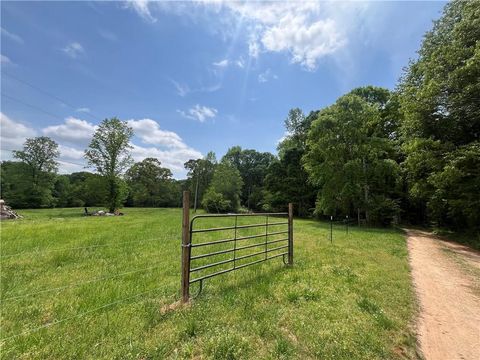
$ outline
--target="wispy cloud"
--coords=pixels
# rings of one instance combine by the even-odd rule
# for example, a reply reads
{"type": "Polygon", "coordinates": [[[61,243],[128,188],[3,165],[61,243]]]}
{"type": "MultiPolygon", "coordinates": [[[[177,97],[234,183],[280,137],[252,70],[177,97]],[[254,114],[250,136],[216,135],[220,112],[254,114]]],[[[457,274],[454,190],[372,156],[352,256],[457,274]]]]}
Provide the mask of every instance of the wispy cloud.
{"type": "Polygon", "coordinates": [[[202,122],[205,122],[207,119],[216,117],[218,110],[214,108],[203,106],[196,104],[194,107],[186,111],[178,110],[177,110],[183,117],[194,120],[202,122]]]}
{"type": "Polygon", "coordinates": [[[78,108],[77,107],[76,112],[89,113],[90,113],[90,108],[86,107],[80,107],[82,108],[78,108]]]}
{"type": "Polygon", "coordinates": [[[0,54],[0,63],[5,66],[6,65],[13,65],[13,62],[6,56],[2,54],[0,54]]]}
{"type": "Polygon", "coordinates": [[[258,80],[260,83],[264,83],[269,81],[270,80],[274,80],[278,79],[278,76],[272,72],[270,68],[267,69],[267,70],[262,73],[261,72],[258,76],[258,80]]]}
{"type": "MultiPolygon", "coordinates": [[[[199,7],[217,14],[221,13],[222,21],[218,22],[219,33],[225,36],[235,36],[231,31],[240,21],[246,33],[245,39],[247,43],[249,56],[253,58],[259,57],[261,53],[270,52],[284,53],[290,57],[292,63],[299,64],[305,69],[311,71],[316,69],[321,58],[335,53],[347,43],[344,23],[338,21],[348,13],[347,17],[351,18],[352,12],[362,5],[353,5],[348,7],[352,9],[347,11],[340,5],[333,5],[326,2],[309,1],[299,2],[268,2],[204,1],[185,4],[140,0],[128,2],[127,7],[134,9],[139,15],[149,21],[156,20],[152,12],[170,12],[177,15],[204,16],[206,11],[200,11],[199,7]]],[[[227,67],[228,63],[227,59],[214,63],[215,66],[227,67]]]]}
{"type": "Polygon", "coordinates": [[[224,59],[217,62],[214,62],[213,65],[219,67],[224,68],[228,66],[229,65],[229,61],[228,59],[224,59]]]}
{"type": "Polygon", "coordinates": [[[175,88],[178,95],[182,97],[186,96],[190,91],[190,90],[189,86],[185,84],[181,84],[176,81],[172,79],[171,80],[171,81],[175,88]]]}
{"type": "Polygon", "coordinates": [[[110,31],[102,29],[101,28],[98,32],[100,36],[107,40],[112,42],[116,42],[119,40],[117,36],[117,35],[110,31]]]}
{"type": "Polygon", "coordinates": [[[85,51],[83,47],[80,43],[76,42],[72,42],[68,44],[67,44],[62,50],[66,55],[74,59],[85,53],[85,51]]]}
{"type": "Polygon", "coordinates": [[[2,27],[0,27],[1,32],[1,36],[2,35],[18,43],[19,44],[23,44],[24,42],[24,41],[19,35],[12,33],[8,31],[2,27]]]}
{"type": "Polygon", "coordinates": [[[192,88],[187,84],[181,83],[178,82],[172,79],[170,79],[171,83],[174,85],[177,95],[184,97],[191,93],[209,93],[217,91],[221,88],[222,85],[221,82],[212,84],[213,85],[203,85],[198,87],[192,88]]]}
{"type": "Polygon", "coordinates": [[[130,0],[125,2],[125,8],[128,8],[133,10],[141,17],[146,21],[148,22],[155,23],[157,20],[151,13],[149,5],[150,1],[146,0],[130,0]]]}

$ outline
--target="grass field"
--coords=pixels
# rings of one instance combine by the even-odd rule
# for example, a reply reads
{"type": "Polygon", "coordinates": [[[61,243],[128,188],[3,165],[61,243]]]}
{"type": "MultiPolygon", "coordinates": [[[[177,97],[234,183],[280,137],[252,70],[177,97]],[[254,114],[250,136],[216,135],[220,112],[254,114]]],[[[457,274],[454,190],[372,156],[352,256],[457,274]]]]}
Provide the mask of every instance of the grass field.
{"type": "Polygon", "coordinates": [[[204,359],[388,359],[415,357],[415,339],[410,326],[414,308],[405,240],[401,232],[391,229],[350,228],[348,236],[342,226],[335,227],[333,243],[329,241],[328,224],[305,220],[294,220],[295,264],[290,268],[284,266],[280,258],[207,280],[202,294],[188,307],[168,310],[168,306],[179,300],[181,217],[181,209],[126,209],[123,217],[81,217],[82,209],[21,210],[26,219],[1,223],[1,357],[7,359],[165,359],[189,358],[204,359]]]}

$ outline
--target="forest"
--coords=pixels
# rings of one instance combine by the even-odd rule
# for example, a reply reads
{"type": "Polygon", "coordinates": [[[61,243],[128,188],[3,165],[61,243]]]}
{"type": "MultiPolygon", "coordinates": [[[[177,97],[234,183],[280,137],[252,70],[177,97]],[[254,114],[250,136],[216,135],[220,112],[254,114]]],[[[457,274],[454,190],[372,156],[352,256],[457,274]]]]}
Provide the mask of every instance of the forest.
{"type": "Polygon", "coordinates": [[[58,144],[47,136],[27,139],[22,150],[14,151],[13,160],[1,162],[1,198],[14,208],[82,207],[105,206],[111,211],[123,207],[177,207],[181,205],[182,191],[188,189],[192,192],[193,206],[211,212],[284,211],[289,202],[294,203],[297,215],[301,217],[330,217],[343,220],[346,216],[361,223],[385,226],[401,222],[475,233],[480,233],[480,2],[455,1],[446,5],[442,16],[425,35],[417,57],[407,64],[394,90],[371,86],[356,87],[327,107],[305,113],[299,108],[291,109],[284,119],[286,135],[278,145],[277,155],[233,145],[220,160],[211,152],[201,159],[192,159],[186,162],[187,179],[177,181],[158,159],[150,158],[134,163],[129,152],[133,131],[124,121],[114,118],[104,120],[95,133],[85,154],[88,165],[96,171],[57,174],[58,144]]]}

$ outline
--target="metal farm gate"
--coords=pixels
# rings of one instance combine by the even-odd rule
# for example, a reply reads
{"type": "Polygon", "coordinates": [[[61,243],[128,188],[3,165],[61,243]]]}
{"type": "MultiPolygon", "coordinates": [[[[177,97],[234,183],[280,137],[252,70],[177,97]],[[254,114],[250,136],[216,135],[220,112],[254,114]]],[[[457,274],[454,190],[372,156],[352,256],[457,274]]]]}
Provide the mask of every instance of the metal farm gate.
{"type": "Polygon", "coordinates": [[[182,249],[182,277],[181,281],[182,295],[182,302],[188,302],[190,297],[190,285],[199,281],[199,292],[203,285],[203,280],[282,256],[285,264],[293,265],[293,208],[291,203],[288,207],[289,212],[274,213],[224,214],[208,214],[196,215],[190,220],[190,214],[189,191],[184,191],[183,196],[182,249]],[[233,219],[233,225],[213,227],[196,228],[196,223],[202,219],[233,219]],[[198,242],[194,241],[195,235],[204,233],[217,234],[226,231],[233,231],[233,237],[214,239],[216,240],[198,242]],[[204,264],[199,266],[192,267],[192,262],[202,259],[207,259],[221,255],[228,255],[227,259],[204,264]],[[191,256],[194,249],[211,249],[223,244],[232,245],[227,248],[191,256]],[[248,224],[239,224],[239,218],[262,218],[266,219],[260,223],[248,224]],[[239,231],[243,229],[259,229],[263,229],[260,233],[240,236],[239,231]],[[205,275],[194,276],[193,274],[200,274],[207,269],[220,267],[221,266],[227,267],[205,275]],[[245,249],[261,249],[252,253],[243,254],[245,249]],[[263,241],[242,245],[251,239],[259,239],[263,241]],[[269,241],[269,237],[280,235],[282,237],[269,241]],[[251,262],[242,263],[243,260],[253,258],[251,262]],[[275,231],[269,232],[273,227],[275,231]],[[273,243],[276,247],[270,247],[273,243]]]}

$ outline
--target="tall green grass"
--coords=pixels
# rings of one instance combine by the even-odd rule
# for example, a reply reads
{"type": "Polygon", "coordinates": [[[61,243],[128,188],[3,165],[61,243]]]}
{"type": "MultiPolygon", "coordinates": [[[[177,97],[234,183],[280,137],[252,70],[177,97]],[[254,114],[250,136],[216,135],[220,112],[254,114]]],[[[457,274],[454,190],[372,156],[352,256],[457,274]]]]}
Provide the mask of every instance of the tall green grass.
{"type": "MultiPolygon", "coordinates": [[[[126,209],[124,217],[81,217],[82,209],[24,210],[25,220],[1,223],[1,358],[38,359],[158,359],[197,358],[220,359],[377,359],[414,357],[415,339],[409,326],[414,309],[404,235],[395,230],[350,228],[349,235],[341,225],[334,228],[333,244],[329,242],[329,225],[307,220],[294,220],[295,250],[294,267],[285,267],[280,258],[206,280],[203,292],[190,306],[167,310],[179,297],[180,271],[181,213],[180,209],[126,209]]],[[[198,242],[230,237],[231,233],[209,234],[193,237],[198,242]]],[[[228,258],[228,254],[207,260],[218,261],[228,258]]],[[[227,226],[229,219],[216,222],[217,226],[227,226]]],[[[229,244],[216,246],[215,250],[228,248],[229,244]]],[[[256,233],[251,229],[237,235],[256,233]]],[[[261,251],[253,247],[244,253],[261,251]]],[[[213,225],[212,220],[206,220],[205,226],[213,225]]],[[[196,248],[197,254],[208,249],[196,248]]],[[[208,262],[198,260],[195,266],[208,262]]],[[[240,221],[258,222],[251,218],[240,221]]]]}

